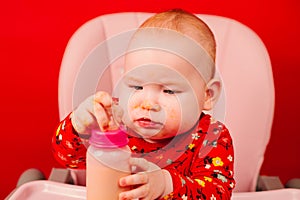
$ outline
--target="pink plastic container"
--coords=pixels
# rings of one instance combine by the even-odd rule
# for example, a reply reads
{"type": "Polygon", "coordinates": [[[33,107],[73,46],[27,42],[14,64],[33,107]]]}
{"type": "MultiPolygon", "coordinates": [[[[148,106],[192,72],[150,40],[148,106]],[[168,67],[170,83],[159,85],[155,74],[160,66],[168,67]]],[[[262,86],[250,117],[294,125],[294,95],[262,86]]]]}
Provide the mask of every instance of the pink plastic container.
{"type": "Polygon", "coordinates": [[[127,146],[128,142],[127,134],[122,130],[120,129],[116,130],[110,130],[106,132],[99,131],[93,130],[89,140],[90,146],[88,147],[87,154],[86,186],[87,190],[87,200],[119,200],[119,194],[124,191],[129,190],[129,187],[120,187],[119,182],[120,178],[127,176],[131,174],[130,168],[129,161],[131,154],[130,148],[127,146]]]}

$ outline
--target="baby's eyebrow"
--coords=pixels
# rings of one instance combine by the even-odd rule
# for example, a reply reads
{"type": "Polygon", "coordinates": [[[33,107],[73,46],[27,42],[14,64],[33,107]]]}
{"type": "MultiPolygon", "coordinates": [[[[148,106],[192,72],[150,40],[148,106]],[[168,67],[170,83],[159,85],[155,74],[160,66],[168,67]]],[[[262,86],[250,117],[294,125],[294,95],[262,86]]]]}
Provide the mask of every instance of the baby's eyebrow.
{"type": "Polygon", "coordinates": [[[139,79],[135,77],[129,76],[125,78],[125,81],[129,81],[137,83],[142,83],[142,80],[139,79]]]}
{"type": "Polygon", "coordinates": [[[174,82],[164,82],[163,84],[166,86],[175,86],[179,84],[175,82],[174,82]]]}
{"type": "Polygon", "coordinates": [[[126,76],[124,79],[124,81],[128,84],[144,85],[147,84],[155,84],[162,85],[166,87],[176,87],[181,83],[177,80],[174,80],[166,78],[162,78],[161,80],[155,80],[157,81],[152,80],[147,82],[146,80],[143,80],[138,77],[134,76],[126,76]]]}
{"type": "Polygon", "coordinates": [[[138,84],[136,85],[143,84],[148,84],[153,83],[161,85],[168,87],[177,86],[183,83],[180,81],[164,80],[163,80],[164,78],[161,80],[145,82],[145,80],[140,79],[137,77],[129,76],[125,78],[125,82],[128,82],[132,84],[138,84]]]}

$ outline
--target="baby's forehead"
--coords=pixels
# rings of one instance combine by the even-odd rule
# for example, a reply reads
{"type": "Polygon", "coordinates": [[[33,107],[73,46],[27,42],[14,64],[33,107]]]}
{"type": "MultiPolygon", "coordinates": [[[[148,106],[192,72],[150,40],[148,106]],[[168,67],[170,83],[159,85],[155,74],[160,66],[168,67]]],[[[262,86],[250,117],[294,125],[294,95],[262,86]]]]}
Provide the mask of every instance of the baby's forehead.
{"type": "Polygon", "coordinates": [[[148,64],[139,65],[126,68],[124,75],[126,77],[133,77],[133,79],[139,79],[135,77],[138,77],[142,75],[147,75],[150,79],[152,76],[154,80],[156,77],[168,79],[174,77],[180,77],[178,76],[185,77],[192,68],[185,66],[183,66],[179,71],[178,68],[173,66],[156,63],[146,63],[148,64]]]}
{"type": "Polygon", "coordinates": [[[166,76],[171,75],[175,73],[199,73],[197,69],[187,60],[179,55],[174,53],[159,49],[141,49],[136,51],[128,53],[125,58],[125,71],[133,73],[135,72],[137,73],[146,72],[150,74],[156,73],[160,72],[161,74],[165,73],[166,76]]]}
{"type": "Polygon", "coordinates": [[[136,66],[127,69],[123,75],[123,80],[130,85],[137,85],[156,84],[165,86],[169,87],[173,86],[188,87],[191,85],[191,80],[195,81],[199,81],[199,84],[205,81],[201,74],[194,70],[192,66],[183,66],[179,65],[175,67],[174,66],[158,64],[159,63],[148,63],[148,64],[136,66]]]}
{"type": "MultiPolygon", "coordinates": [[[[210,79],[214,71],[214,62],[204,48],[197,42],[191,38],[176,31],[168,29],[154,28],[145,28],[138,31],[133,37],[130,43],[128,48],[127,55],[135,55],[135,52],[146,50],[154,50],[159,51],[162,53],[167,53],[175,55],[181,58],[192,65],[206,79],[210,79]]],[[[161,59],[166,59],[165,57],[161,59]]]]}

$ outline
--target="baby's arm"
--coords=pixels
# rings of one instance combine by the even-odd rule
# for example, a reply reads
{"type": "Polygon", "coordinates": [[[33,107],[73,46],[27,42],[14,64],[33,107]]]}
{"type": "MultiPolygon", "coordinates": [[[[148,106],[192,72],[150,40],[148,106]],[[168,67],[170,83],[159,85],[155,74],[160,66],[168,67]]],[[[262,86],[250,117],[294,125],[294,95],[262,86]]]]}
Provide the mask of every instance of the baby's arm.
{"type": "Polygon", "coordinates": [[[78,134],[73,127],[72,122],[71,124],[70,113],[65,119],[60,122],[52,138],[52,151],[55,158],[60,164],[68,168],[83,169],[87,168],[86,167],[86,147],[84,144],[84,139],[80,138],[78,134]]]}
{"type": "MultiPolygon", "coordinates": [[[[134,198],[151,199],[156,199],[158,197],[164,199],[226,199],[230,199],[231,193],[235,183],[233,177],[233,150],[232,141],[227,129],[220,124],[214,123],[211,127],[208,132],[204,131],[197,136],[186,148],[183,156],[182,156],[164,169],[162,169],[152,163],[140,158],[136,159],[137,163],[133,163],[133,165],[140,167],[143,172],[122,178],[120,181],[120,186],[131,186],[138,185],[135,189],[120,194],[120,199],[130,199],[134,198]],[[151,170],[153,166],[157,167],[157,170],[151,170]]],[[[180,151],[181,147],[178,148],[173,151],[180,151]]],[[[204,123],[209,125],[210,122],[204,123]]]]}
{"type": "MultiPolygon", "coordinates": [[[[187,168],[183,167],[179,169],[177,168],[167,168],[172,177],[174,191],[165,199],[175,199],[179,198],[186,199],[211,199],[216,200],[221,199],[223,200],[230,199],[232,190],[234,188],[235,182],[233,178],[233,150],[232,141],[227,129],[223,129],[221,135],[217,139],[217,143],[213,142],[213,140],[205,142],[206,146],[196,145],[194,149],[189,149],[196,152],[190,167],[189,172],[187,172],[187,168]],[[207,155],[202,158],[199,157],[199,151],[205,152],[207,150],[207,155]]],[[[184,163],[184,162],[179,165],[186,165],[191,163],[184,163]]]]}

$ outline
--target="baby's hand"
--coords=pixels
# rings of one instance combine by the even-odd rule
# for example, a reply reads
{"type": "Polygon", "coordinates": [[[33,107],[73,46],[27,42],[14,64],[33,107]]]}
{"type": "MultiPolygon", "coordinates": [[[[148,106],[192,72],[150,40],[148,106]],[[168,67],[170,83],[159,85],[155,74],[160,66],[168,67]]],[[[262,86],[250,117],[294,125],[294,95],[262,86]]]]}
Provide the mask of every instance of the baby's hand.
{"type": "Polygon", "coordinates": [[[112,108],[113,102],[112,98],[108,93],[100,91],[93,95],[89,97],[79,105],[77,109],[72,113],[71,117],[71,121],[74,128],[79,134],[84,135],[89,135],[92,129],[99,129],[99,128],[103,131],[110,129],[116,128],[116,125],[112,119],[112,108]]]}
{"type": "Polygon", "coordinates": [[[153,200],[159,198],[161,198],[173,190],[167,191],[171,189],[167,187],[173,184],[167,182],[170,181],[170,176],[168,171],[160,169],[158,166],[142,158],[130,158],[130,164],[144,171],[138,173],[121,178],[119,182],[120,186],[123,187],[133,186],[134,189],[119,194],[119,199],[121,200],[142,199],[149,200],[153,200]]]}

